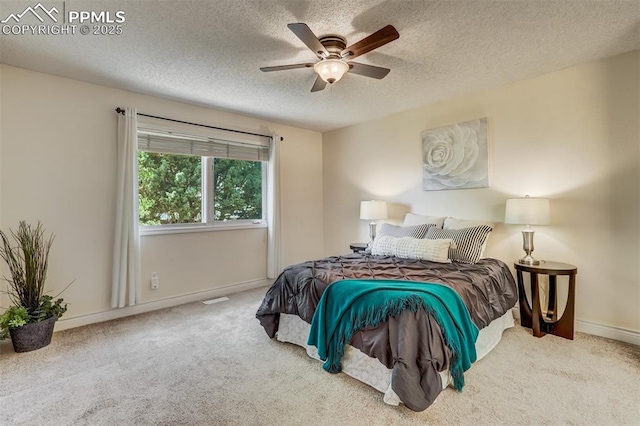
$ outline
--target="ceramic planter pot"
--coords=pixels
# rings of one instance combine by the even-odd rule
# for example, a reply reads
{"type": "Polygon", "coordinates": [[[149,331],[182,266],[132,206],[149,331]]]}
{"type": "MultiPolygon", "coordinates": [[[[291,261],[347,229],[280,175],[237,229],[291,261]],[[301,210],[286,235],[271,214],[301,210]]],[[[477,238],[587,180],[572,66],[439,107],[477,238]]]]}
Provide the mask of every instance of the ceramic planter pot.
{"type": "Polygon", "coordinates": [[[57,316],[52,316],[42,321],[25,325],[15,329],[9,330],[13,346],[15,352],[28,352],[42,348],[50,344],[55,323],[57,316]]]}

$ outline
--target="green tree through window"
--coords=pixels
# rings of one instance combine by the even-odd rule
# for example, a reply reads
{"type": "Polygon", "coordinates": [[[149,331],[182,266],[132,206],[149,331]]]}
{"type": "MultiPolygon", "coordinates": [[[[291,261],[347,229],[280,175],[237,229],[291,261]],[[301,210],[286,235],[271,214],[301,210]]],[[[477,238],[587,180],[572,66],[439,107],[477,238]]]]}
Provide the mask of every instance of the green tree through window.
{"type": "Polygon", "coordinates": [[[205,201],[207,205],[214,207],[209,219],[215,221],[253,220],[262,220],[263,186],[263,162],[157,153],[138,151],[139,208],[139,224],[148,226],[170,224],[203,223],[202,203],[203,195],[207,198],[213,193],[213,199],[205,201]],[[211,169],[202,174],[202,162],[213,169],[213,190],[206,191],[211,169]]]}
{"type": "Polygon", "coordinates": [[[215,158],[214,163],[214,220],[218,221],[262,219],[262,162],[215,158]]]}
{"type": "Polygon", "coordinates": [[[138,151],[139,208],[139,224],[144,225],[154,225],[202,222],[202,176],[201,157],[146,152],[138,151]]]}

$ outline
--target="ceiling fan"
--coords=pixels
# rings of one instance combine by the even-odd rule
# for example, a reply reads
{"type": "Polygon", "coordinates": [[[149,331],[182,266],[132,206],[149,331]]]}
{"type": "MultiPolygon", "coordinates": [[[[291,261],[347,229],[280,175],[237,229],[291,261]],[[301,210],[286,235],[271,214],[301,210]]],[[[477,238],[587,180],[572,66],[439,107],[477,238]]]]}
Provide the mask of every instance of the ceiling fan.
{"type": "Polygon", "coordinates": [[[294,34],[313,51],[320,61],[313,63],[305,63],[259,68],[264,72],[278,71],[302,68],[313,68],[318,76],[310,92],[322,91],[327,83],[332,84],[340,80],[347,71],[355,74],[378,79],[382,79],[389,73],[390,69],[354,62],[351,60],[399,38],[399,33],[392,25],[388,25],[356,43],[346,48],[346,39],[338,35],[325,35],[318,38],[305,23],[293,23],[286,25],[294,34]]]}

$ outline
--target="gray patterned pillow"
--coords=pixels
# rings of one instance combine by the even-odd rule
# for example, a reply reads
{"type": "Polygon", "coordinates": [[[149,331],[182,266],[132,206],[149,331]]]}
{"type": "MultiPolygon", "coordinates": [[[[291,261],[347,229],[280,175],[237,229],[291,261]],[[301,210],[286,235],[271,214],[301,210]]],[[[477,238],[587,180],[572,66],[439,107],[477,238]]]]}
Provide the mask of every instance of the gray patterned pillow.
{"type": "Polygon", "coordinates": [[[483,225],[474,227],[458,229],[448,229],[430,228],[425,237],[427,239],[451,239],[456,243],[456,248],[449,248],[449,258],[455,262],[468,263],[472,264],[478,262],[482,253],[482,248],[489,235],[492,230],[490,226],[483,225]]]}
{"type": "Polygon", "coordinates": [[[377,233],[377,237],[382,236],[389,236],[397,238],[407,237],[418,238],[424,238],[426,234],[428,229],[434,227],[434,224],[424,224],[420,225],[403,227],[403,226],[392,225],[387,223],[383,223],[377,233]]]}

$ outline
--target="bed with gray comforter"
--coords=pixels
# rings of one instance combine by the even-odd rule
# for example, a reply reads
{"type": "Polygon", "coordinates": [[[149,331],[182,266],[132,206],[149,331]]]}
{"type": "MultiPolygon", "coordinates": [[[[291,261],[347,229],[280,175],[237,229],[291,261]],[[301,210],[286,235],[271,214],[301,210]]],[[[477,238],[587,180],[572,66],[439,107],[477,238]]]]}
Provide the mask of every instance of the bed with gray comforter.
{"type": "MultiPolygon", "coordinates": [[[[496,259],[481,259],[477,264],[448,263],[444,264],[420,260],[360,254],[350,254],[300,263],[286,268],[275,281],[268,291],[256,315],[269,337],[273,338],[278,330],[280,313],[297,315],[307,323],[311,323],[316,307],[325,288],[335,281],[346,279],[367,279],[404,280],[444,284],[454,289],[460,296],[469,312],[472,321],[480,330],[515,306],[517,291],[512,274],[505,263],[496,259]]],[[[407,407],[415,411],[421,411],[427,408],[442,390],[439,372],[448,369],[451,353],[446,345],[439,326],[429,314],[423,311],[406,312],[373,328],[362,329],[353,336],[350,344],[369,356],[377,359],[389,369],[393,369],[392,378],[392,388],[407,407]]]]}

